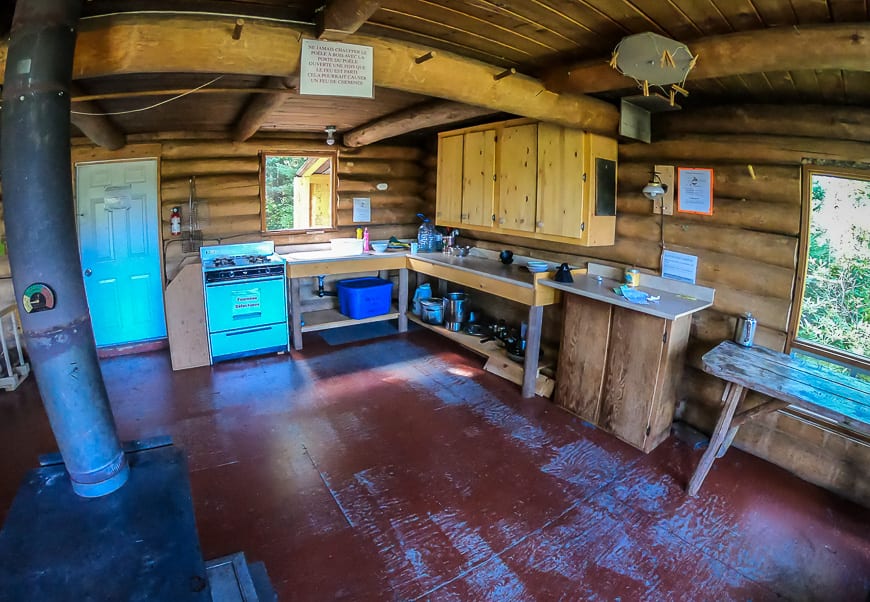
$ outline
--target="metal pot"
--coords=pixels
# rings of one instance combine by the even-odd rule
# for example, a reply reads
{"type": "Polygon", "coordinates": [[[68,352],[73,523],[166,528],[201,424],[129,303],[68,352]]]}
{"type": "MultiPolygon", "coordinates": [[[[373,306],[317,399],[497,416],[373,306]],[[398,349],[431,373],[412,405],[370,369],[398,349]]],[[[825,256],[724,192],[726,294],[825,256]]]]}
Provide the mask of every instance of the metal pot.
{"type": "Polygon", "coordinates": [[[468,307],[468,297],[465,293],[459,292],[449,293],[445,301],[446,310],[445,315],[446,323],[456,325],[452,329],[457,331],[461,329],[463,324],[467,321],[468,307]]]}
{"type": "Polygon", "coordinates": [[[444,299],[440,298],[428,298],[420,301],[422,321],[429,324],[441,325],[444,321],[444,299]]]}

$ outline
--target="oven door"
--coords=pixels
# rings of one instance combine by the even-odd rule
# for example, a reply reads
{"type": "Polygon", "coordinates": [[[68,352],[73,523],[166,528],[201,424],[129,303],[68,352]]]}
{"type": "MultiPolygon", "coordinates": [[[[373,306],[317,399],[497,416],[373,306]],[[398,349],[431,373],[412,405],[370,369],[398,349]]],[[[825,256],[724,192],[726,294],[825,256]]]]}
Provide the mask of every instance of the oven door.
{"type": "Polygon", "coordinates": [[[205,289],[208,329],[210,333],[221,332],[287,322],[285,278],[271,278],[208,284],[205,289]]]}

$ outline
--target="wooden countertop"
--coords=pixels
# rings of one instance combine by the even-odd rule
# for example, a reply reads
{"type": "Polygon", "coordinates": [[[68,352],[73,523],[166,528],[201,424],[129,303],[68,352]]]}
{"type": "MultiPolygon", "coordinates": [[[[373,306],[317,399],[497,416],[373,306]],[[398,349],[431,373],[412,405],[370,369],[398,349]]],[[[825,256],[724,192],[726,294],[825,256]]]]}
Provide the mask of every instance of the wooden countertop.
{"type": "Polygon", "coordinates": [[[621,295],[614,293],[612,289],[621,285],[622,281],[614,278],[616,272],[621,273],[619,270],[605,269],[590,263],[589,273],[584,275],[574,275],[574,283],[564,283],[553,280],[549,277],[540,281],[541,285],[569,293],[579,295],[642,313],[670,320],[674,320],[712,306],[714,290],[709,288],[665,279],[655,276],[643,274],[638,289],[653,296],[659,296],[661,300],[644,305],[631,302],[621,295]]]}

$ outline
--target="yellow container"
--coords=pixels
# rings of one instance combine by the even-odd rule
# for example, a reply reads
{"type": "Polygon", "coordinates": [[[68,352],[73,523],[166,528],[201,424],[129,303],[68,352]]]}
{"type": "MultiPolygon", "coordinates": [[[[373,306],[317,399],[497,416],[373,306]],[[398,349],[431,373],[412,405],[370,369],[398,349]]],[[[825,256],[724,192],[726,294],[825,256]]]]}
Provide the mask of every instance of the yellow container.
{"type": "Polygon", "coordinates": [[[635,288],[639,286],[640,282],[640,274],[639,270],[634,268],[625,270],[625,277],[624,275],[625,284],[631,287],[635,288]]]}

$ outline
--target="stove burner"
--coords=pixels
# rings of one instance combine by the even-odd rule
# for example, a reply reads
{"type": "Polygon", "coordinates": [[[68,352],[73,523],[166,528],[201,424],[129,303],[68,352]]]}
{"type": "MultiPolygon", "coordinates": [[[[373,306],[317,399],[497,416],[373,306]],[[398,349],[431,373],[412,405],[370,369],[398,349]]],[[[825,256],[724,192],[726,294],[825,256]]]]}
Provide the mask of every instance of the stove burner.
{"type": "Polygon", "coordinates": [[[270,257],[265,255],[249,255],[244,258],[251,264],[262,264],[266,263],[270,261],[270,257]]]}
{"type": "Polygon", "coordinates": [[[232,266],[236,265],[235,261],[233,257],[218,257],[214,259],[214,267],[221,267],[232,266]]]}

